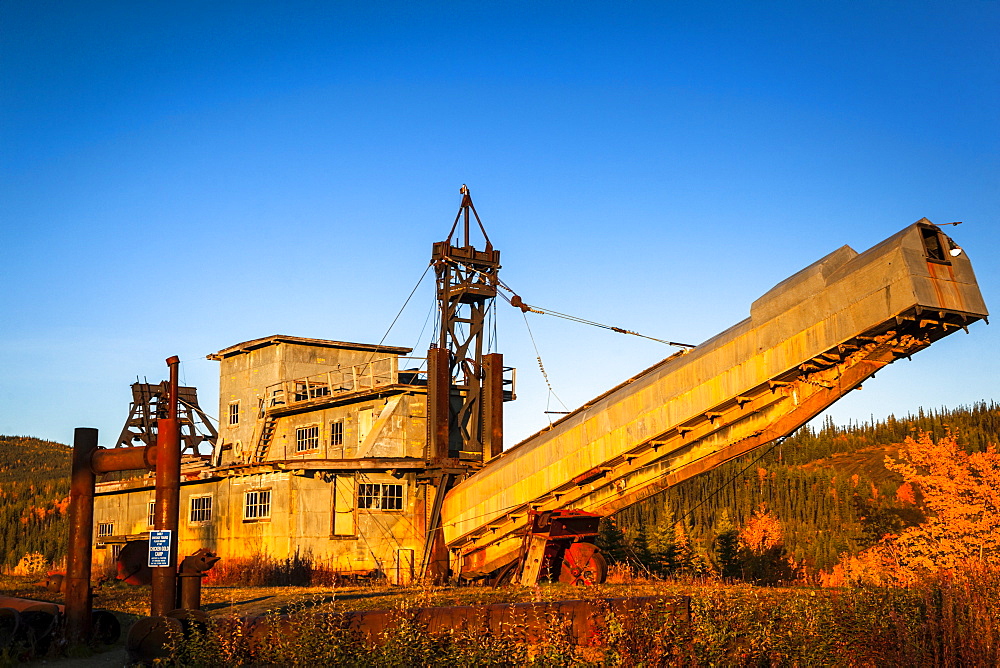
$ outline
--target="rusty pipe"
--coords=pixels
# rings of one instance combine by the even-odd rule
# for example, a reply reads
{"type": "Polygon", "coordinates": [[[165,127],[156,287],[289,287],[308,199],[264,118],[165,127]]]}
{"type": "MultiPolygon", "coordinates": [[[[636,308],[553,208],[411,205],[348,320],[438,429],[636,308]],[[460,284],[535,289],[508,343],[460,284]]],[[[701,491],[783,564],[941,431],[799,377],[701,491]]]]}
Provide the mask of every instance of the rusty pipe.
{"type": "Polygon", "coordinates": [[[109,449],[99,449],[94,451],[91,458],[90,468],[93,473],[98,474],[121,471],[144,469],[155,469],[157,453],[156,445],[147,446],[109,449]]]}
{"type": "Polygon", "coordinates": [[[202,580],[205,574],[221,559],[212,552],[205,548],[201,548],[192,555],[187,556],[181,563],[178,576],[180,580],[180,609],[191,611],[201,610],[201,602],[202,580]]]}
{"type": "Polygon", "coordinates": [[[177,589],[177,552],[180,494],[180,461],[181,457],[179,424],[177,418],[179,357],[173,356],[165,360],[170,370],[167,409],[167,418],[158,420],[157,435],[154,529],[171,531],[171,540],[168,566],[152,567],[151,616],[161,616],[176,607],[177,589]]]}
{"type": "Polygon", "coordinates": [[[91,634],[92,592],[90,587],[94,512],[94,497],[96,477],[91,468],[92,455],[97,451],[98,429],[81,427],[75,429],[72,459],[70,500],[69,509],[69,544],[65,582],[66,634],[70,644],[81,643],[91,634]]]}

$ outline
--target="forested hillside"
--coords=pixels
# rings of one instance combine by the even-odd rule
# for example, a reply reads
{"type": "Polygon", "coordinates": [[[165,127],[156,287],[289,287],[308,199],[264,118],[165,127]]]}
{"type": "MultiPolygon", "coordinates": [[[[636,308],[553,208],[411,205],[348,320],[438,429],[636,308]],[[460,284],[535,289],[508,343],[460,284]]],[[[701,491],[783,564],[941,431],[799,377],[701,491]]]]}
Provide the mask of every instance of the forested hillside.
{"type": "MultiPolygon", "coordinates": [[[[807,426],[783,442],[749,454],[618,513],[612,522],[603,523],[601,539],[613,559],[638,562],[661,572],[720,570],[737,550],[737,535],[751,537],[791,558],[794,566],[810,572],[831,567],[843,553],[851,554],[923,519],[919,491],[883,466],[886,454],[894,457],[905,438],[925,431],[937,439],[951,432],[966,451],[977,452],[1000,441],[1000,408],[992,402],[954,409],[920,410],[914,415],[840,427],[828,421],[818,429],[807,426]],[[615,523],[625,536],[616,536],[615,523]]],[[[64,557],[71,449],[64,445],[28,437],[0,436],[0,566],[10,569],[27,553],[38,552],[51,561],[64,557]]]]}
{"type": "Polygon", "coordinates": [[[68,530],[67,517],[71,449],[62,444],[29,437],[0,435],[0,567],[11,569],[28,553],[40,553],[51,561],[64,557],[68,530]]]}
{"type": "Polygon", "coordinates": [[[894,457],[905,438],[925,431],[936,439],[950,432],[967,452],[983,451],[987,445],[1000,443],[1000,406],[986,402],[956,409],[918,410],[916,415],[843,426],[828,421],[817,430],[807,425],[783,442],[749,454],[708,473],[681,484],[617,514],[614,520],[627,538],[624,546],[629,559],[656,563],[656,552],[674,559],[674,569],[698,570],[713,562],[718,570],[720,552],[735,551],[735,532],[767,526],[795,565],[812,572],[832,566],[843,552],[853,554],[884,536],[923,520],[918,491],[883,466],[886,454],[894,457]],[[687,563],[675,556],[688,551],[687,563]]]}

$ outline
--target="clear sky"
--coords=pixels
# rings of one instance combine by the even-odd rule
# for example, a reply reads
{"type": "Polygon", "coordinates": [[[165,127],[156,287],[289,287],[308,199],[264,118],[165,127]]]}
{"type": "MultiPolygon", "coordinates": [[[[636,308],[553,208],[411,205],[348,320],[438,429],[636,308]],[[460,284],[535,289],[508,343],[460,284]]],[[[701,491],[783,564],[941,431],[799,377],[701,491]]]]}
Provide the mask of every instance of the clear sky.
{"type": "MultiPolygon", "coordinates": [[[[113,442],[126,418],[131,381],[164,377],[166,356],[182,357],[182,381],[198,386],[204,407],[217,414],[217,367],[205,354],[270,333],[378,343],[427,264],[431,243],[446,236],[466,182],[504,264],[502,276],[528,302],[667,339],[698,343],[748,316],[750,302],[784,278],[845,243],[861,251],[920,218],[965,224],[948,230],[973,261],[987,304],[998,308],[1000,232],[1000,4],[995,0],[848,3],[780,2],[121,2],[82,3],[0,0],[0,433],[33,435],[69,443],[74,426],[98,426],[103,444],[113,442]]],[[[999,397],[998,327],[979,323],[884,371],[830,411],[838,422],[999,397]]],[[[571,409],[671,352],[660,344],[535,315],[531,325],[553,387],[571,409]]],[[[546,391],[520,313],[503,304],[499,317],[499,348],[519,371],[519,401],[508,405],[508,444],[545,425],[546,391]]],[[[426,349],[430,332],[420,333],[433,297],[426,279],[385,342],[426,349]]]]}

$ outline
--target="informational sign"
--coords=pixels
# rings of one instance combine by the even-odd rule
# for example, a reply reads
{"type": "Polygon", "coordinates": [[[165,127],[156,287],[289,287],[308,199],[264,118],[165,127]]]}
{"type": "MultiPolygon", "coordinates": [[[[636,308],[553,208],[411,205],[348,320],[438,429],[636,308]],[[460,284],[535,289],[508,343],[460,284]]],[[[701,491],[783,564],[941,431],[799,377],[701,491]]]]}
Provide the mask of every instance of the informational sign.
{"type": "Polygon", "coordinates": [[[171,567],[170,556],[172,540],[172,530],[150,530],[149,545],[148,567],[171,567]]]}

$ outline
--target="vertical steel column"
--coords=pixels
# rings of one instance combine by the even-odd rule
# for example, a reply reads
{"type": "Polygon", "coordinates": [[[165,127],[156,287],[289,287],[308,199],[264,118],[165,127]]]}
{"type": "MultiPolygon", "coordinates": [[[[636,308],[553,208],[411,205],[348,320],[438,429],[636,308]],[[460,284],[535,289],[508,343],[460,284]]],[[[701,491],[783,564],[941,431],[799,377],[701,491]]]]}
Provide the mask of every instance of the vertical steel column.
{"type": "Polygon", "coordinates": [[[91,570],[94,506],[94,496],[96,477],[91,468],[92,455],[97,451],[98,430],[93,428],[75,428],[73,447],[69,512],[69,545],[65,583],[65,599],[66,635],[70,645],[86,641],[90,636],[92,611],[91,570]]]}
{"type": "Polygon", "coordinates": [[[427,448],[426,459],[433,460],[450,457],[450,403],[451,391],[450,354],[447,348],[435,347],[428,350],[427,431],[427,448]]]}
{"type": "Polygon", "coordinates": [[[484,462],[503,453],[503,355],[499,353],[483,355],[483,410],[484,462]]]}
{"type": "Polygon", "coordinates": [[[168,566],[152,568],[151,616],[161,616],[177,607],[177,564],[180,487],[180,464],[181,454],[179,425],[177,417],[179,357],[173,356],[166,360],[170,373],[167,417],[158,420],[157,435],[154,530],[171,530],[170,562],[168,566]]]}

